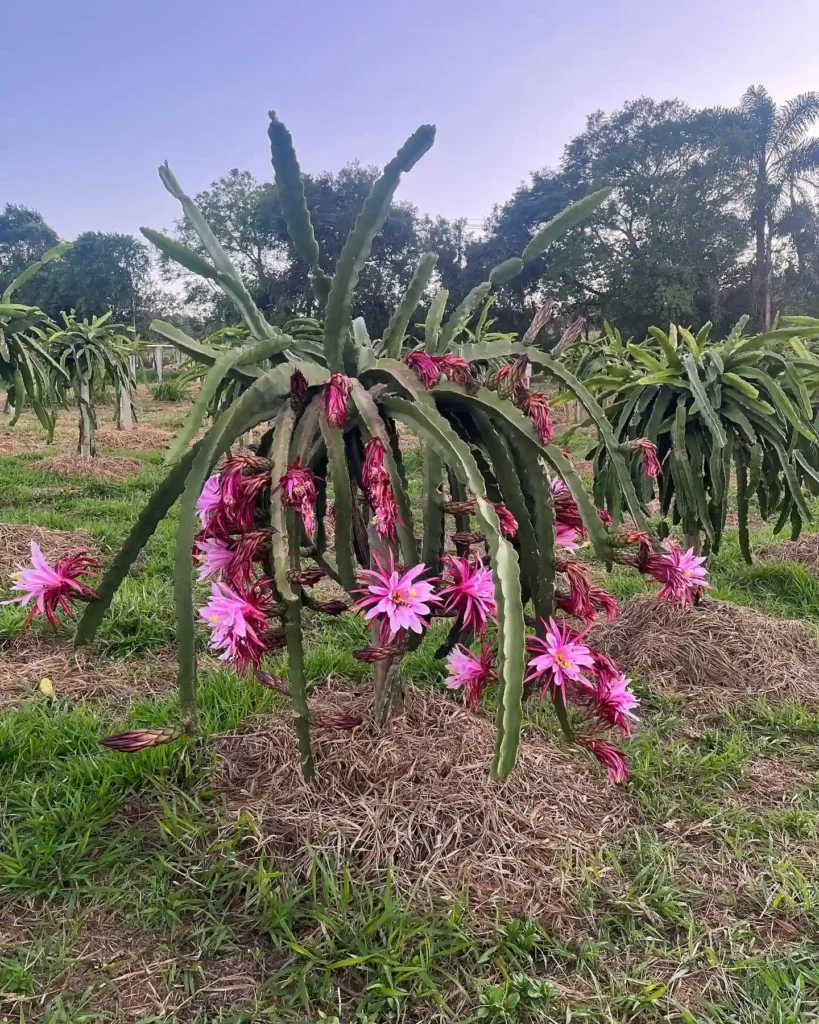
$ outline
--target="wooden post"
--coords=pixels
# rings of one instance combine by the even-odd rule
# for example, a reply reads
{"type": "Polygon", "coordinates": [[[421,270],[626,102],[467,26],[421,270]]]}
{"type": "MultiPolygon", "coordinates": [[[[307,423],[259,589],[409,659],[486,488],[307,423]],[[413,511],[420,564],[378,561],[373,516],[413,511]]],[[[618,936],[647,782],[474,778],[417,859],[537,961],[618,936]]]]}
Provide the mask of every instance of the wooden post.
{"type": "Polygon", "coordinates": [[[163,377],[163,349],[161,345],[153,346],[154,367],[159,381],[162,381],[163,377]]]}
{"type": "Polygon", "coordinates": [[[90,383],[86,380],[82,380],[78,387],[79,434],[77,454],[83,458],[91,458],[94,453],[93,423],[90,410],[90,383]]]}
{"type": "Polygon", "coordinates": [[[134,429],[132,401],[132,396],[129,389],[125,388],[121,388],[119,397],[120,403],[118,428],[122,430],[129,431],[134,429]]]}

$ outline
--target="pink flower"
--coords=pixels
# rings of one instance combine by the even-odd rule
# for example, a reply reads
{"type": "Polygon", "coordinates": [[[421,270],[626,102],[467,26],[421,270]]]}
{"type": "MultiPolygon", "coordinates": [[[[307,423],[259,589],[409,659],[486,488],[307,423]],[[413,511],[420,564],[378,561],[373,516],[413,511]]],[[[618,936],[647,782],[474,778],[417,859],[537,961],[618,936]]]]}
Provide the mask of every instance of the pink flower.
{"type": "Polygon", "coordinates": [[[382,643],[391,641],[397,634],[407,629],[420,634],[428,624],[424,618],[430,614],[430,605],[439,603],[435,596],[430,582],[416,579],[426,571],[426,567],[422,562],[399,575],[395,567],[392,557],[389,572],[376,559],[377,569],[362,570],[361,575],[365,585],[359,592],[365,595],[354,607],[357,612],[366,610],[365,619],[369,621],[380,617],[379,625],[382,636],[382,643]]]}
{"type": "Polygon", "coordinates": [[[492,505],[498,517],[501,532],[504,537],[509,538],[514,537],[517,532],[518,526],[517,520],[502,502],[493,502],[492,505]]]}
{"type": "Polygon", "coordinates": [[[643,458],[645,472],[647,477],[654,478],[662,474],[662,468],[658,459],[656,446],[646,438],[640,438],[630,442],[628,446],[631,450],[640,452],[643,458]]]}
{"type": "Polygon", "coordinates": [[[544,639],[535,636],[527,638],[528,650],[536,654],[527,662],[531,671],[527,681],[543,677],[542,695],[551,686],[558,688],[565,686],[568,681],[574,683],[584,681],[583,670],[594,668],[594,659],[588,646],[579,642],[585,634],[577,634],[566,624],[560,625],[551,617],[547,626],[544,639]]]}
{"type": "Polygon", "coordinates": [[[434,357],[423,351],[415,351],[408,354],[405,360],[408,366],[416,372],[420,377],[425,388],[428,390],[436,384],[440,376],[440,371],[434,357]]]}
{"type": "Polygon", "coordinates": [[[389,474],[384,465],[385,447],[380,439],[373,438],[364,445],[365,458],[362,470],[362,483],[367,493],[367,499],[373,511],[376,530],[381,537],[395,539],[395,525],[398,521],[398,509],[389,474]]]}
{"type": "Polygon", "coordinates": [[[588,749],[595,757],[601,763],[606,767],[609,780],[614,784],[627,781],[629,776],[625,756],[605,740],[597,738],[578,738],[577,742],[588,749]]]}
{"type": "Polygon", "coordinates": [[[602,726],[617,728],[624,735],[630,735],[632,723],[640,721],[633,711],[640,703],[629,688],[631,680],[621,673],[616,673],[613,679],[607,674],[597,678],[596,683],[585,695],[589,702],[590,711],[598,718],[602,726]]]}
{"type": "Polygon", "coordinates": [[[293,464],[280,479],[275,491],[283,489],[284,493],[282,499],[283,504],[295,508],[302,519],[305,531],[308,537],[312,536],[315,526],[315,514],[314,509],[317,498],[316,488],[314,483],[312,470],[300,468],[298,456],[293,464]]]}
{"type": "Polygon", "coordinates": [[[220,575],[227,569],[233,557],[233,552],[230,546],[224,541],[218,538],[207,538],[195,541],[195,546],[199,552],[194,558],[201,563],[198,577],[200,581],[212,576],[220,575]]]}
{"type": "Polygon", "coordinates": [[[97,599],[97,594],[88,586],[77,578],[82,575],[98,575],[91,570],[102,567],[98,561],[81,552],[58,558],[53,569],[48,563],[36,542],[32,540],[30,544],[31,564],[29,568],[20,568],[12,588],[23,592],[20,596],[1,602],[4,606],[16,603],[27,605],[31,600],[35,602],[24,623],[24,629],[36,615],[45,615],[55,630],[60,624],[56,614],[57,607],[61,608],[68,616],[72,615],[69,602],[75,600],[91,601],[97,599]]]}
{"type": "Polygon", "coordinates": [[[696,556],[692,548],[685,552],[670,544],[666,544],[668,554],[651,553],[645,560],[645,571],[663,585],[657,595],[659,599],[677,602],[683,606],[692,606],[694,595],[701,588],[711,588],[706,579],[707,572],[703,564],[706,560],[704,556],[696,556]]]}
{"type": "Polygon", "coordinates": [[[550,444],[554,438],[554,428],[550,416],[547,396],[540,392],[533,392],[525,397],[521,404],[521,408],[535,426],[543,444],[550,444]]]}
{"type": "Polygon", "coordinates": [[[469,629],[476,634],[482,634],[485,630],[488,620],[496,618],[497,608],[494,592],[494,581],[491,569],[485,567],[478,556],[472,554],[471,558],[455,556],[445,556],[444,561],[449,578],[444,580],[448,585],[439,592],[439,598],[446,599],[444,610],[449,614],[457,615],[462,629],[469,629]]]}
{"type": "Polygon", "coordinates": [[[579,546],[577,542],[580,535],[577,529],[557,521],[555,529],[555,544],[569,551],[577,550],[579,546]]]}
{"type": "Polygon", "coordinates": [[[205,525],[206,535],[227,537],[236,532],[244,532],[253,529],[257,505],[261,494],[270,484],[270,462],[250,451],[246,450],[239,452],[225,462],[219,477],[220,488],[219,499],[205,525]]]}
{"type": "Polygon", "coordinates": [[[267,527],[244,533],[233,541],[231,560],[224,573],[231,583],[238,587],[249,585],[253,579],[255,563],[262,561],[270,552],[270,539],[274,531],[272,527],[267,527]]]}
{"type": "Polygon", "coordinates": [[[209,518],[216,511],[220,504],[221,496],[221,489],[220,480],[218,475],[213,475],[208,478],[200,495],[196,503],[196,508],[199,514],[202,525],[206,526],[209,518]]]}
{"type": "Polygon", "coordinates": [[[267,648],[266,637],[268,630],[265,601],[256,588],[245,593],[218,582],[212,584],[210,602],[199,610],[200,617],[212,631],[210,646],[213,650],[221,651],[220,660],[233,660],[240,675],[250,666],[258,667],[267,648]]]}
{"type": "Polygon", "coordinates": [[[368,488],[381,481],[387,473],[384,463],[386,448],[379,438],[375,437],[368,440],[364,446],[365,456],[362,471],[362,483],[364,487],[368,488]]]}
{"type": "Polygon", "coordinates": [[[306,403],[309,385],[305,376],[300,370],[296,370],[291,376],[290,381],[290,397],[291,405],[297,412],[301,410],[306,403]]]}
{"type": "Polygon", "coordinates": [[[338,429],[343,428],[346,422],[348,410],[349,395],[353,384],[348,377],[341,373],[332,373],[324,389],[323,396],[325,408],[329,425],[338,429]]]}
{"type": "Polygon", "coordinates": [[[448,656],[447,661],[449,672],[445,685],[451,689],[465,688],[466,701],[468,708],[475,709],[478,705],[482,691],[487,684],[497,679],[493,666],[496,655],[492,649],[482,644],[480,658],[476,657],[472,652],[461,645],[457,645],[448,656]]]}

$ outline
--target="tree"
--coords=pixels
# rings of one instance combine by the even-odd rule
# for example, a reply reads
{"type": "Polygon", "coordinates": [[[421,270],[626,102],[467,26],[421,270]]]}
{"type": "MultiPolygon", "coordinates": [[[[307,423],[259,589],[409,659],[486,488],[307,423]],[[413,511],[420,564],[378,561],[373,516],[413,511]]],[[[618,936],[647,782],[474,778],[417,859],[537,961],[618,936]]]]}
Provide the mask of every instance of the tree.
{"type": "Polygon", "coordinates": [[[72,310],[81,318],[102,317],[108,310],[116,320],[125,322],[138,329],[146,330],[152,316],[146,300],[150,292],[149,272],[150,262],[147,246],[129,234],[85,232],[78,236],[69,253],[60,261],[52,265],[42,277],[37,296],[39,305],[55,320],[64,312],[72,310]]]}
{"type": "Polygon", "coordinates": [[[504,328],[522,330],[546,294],[559,300],[567,313],[615,320],[627,334],[643,334],[650,323],[671,318],[694,324],[723,319],[723,297],[739,283],[747,230],[735,204],[742,192],[733,161],[720,144],[720,114],[693,111],[677,100],[658,102],[644,97],[609,115],[599,112],[589,116],[585,131],[570,142],[558,169],[537,171],[489,221],[487,238],[473,248],[469,262],[480,267],[474,278],[501,253],[521,244],[542,223],[584,194],[608,184],[616,188],[609,201],[585,224],[574,229],[501,292],[500,304],[512,315],[500,320],[504,328]]]}
{"type": "Polygon", "coordinates": [[[807,258],[807,248],[802,244],[801,227],[815,212],[815,190],[819,181],[819,138],[808,137],[812,127],[819,119],[819,91],[801,94],[779,107],[763,86],[752,86],[744,94],[738,111],[740,131],[733,137],[734,152],[750,173],[750,223],[755,245],[754,268],[754,313],[757,323],[767,330],[772,322],[772,286],[774,270],[774,242],[778,235],[790,235],[795,246],[801,271],[807,258]]]}
{"type": "MultiPolygon", "coordinates": [[[[24,206],[7,203],[0,216],[0,292],[4,289],[27,267],[40,260],[46,251],[56,246],[59,240],[57,234],[46,222],[38,211],[24,206]]],[[[27,290],[20,295],[21,301],[29,301],[31,297],[27,290]]]]}

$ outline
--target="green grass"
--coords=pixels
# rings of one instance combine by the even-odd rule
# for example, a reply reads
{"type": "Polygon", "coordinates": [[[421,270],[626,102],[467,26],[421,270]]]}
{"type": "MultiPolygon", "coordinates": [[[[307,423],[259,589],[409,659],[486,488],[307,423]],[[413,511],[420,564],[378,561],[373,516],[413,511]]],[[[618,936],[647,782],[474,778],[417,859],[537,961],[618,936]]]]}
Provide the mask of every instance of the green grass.
{"type": "MultiPolygon", "coordinates": [[[[353,864],[340,867],[317,858],[310,877],[298,879],[259,850],[252,814],[235,811],[213,787],[212,733],[229,731],[282,707],[279,695],[240,681],[230,671],[212,671],[201,682],[203,737],[125,758],[99,747],[99,736],[126,727],[173,723],[178,711],[175,695],[122,704],[70,701],[59,692],[53,702],[34,692],[0,714],[0,1022],[281,1022],[489,1021],[512,1022],[798,1022],[818,1019],[819,793],[809,784],[797,786],[786,803],[766,799],[748,784],[757,763],[795,763],[810,781],[819,769],[819,727],[814,707],[798,703],[735,706],[707,722],[691,722],[680,700],[634,681],[643,700],[644,727],[628,742],[632,771],[630,824],[612,839],[567,856],[554,867],[572,911],[570,928],[500,916],[494,924],[472,920],[467,904],[413,904],[385,878],[365,880],[353,864]]],[[[161,474],[158,456],[147,457],[144,473],[121,483],[105,484],[44,474],[32,457],[0,457],[0,520],[89,532],[107,561],[161,474]]],[[[122,660],[174,643],[171,568],[174,516],[156,534],[100,630],[99,652],[122,660]]],[[[782,616],[818,621],[819,581],[796,565],[743,564],[732,536],[711,567],[715,595],[782,616]]],[[[310,619],[307,670],[312,683],[332,674],[360,682],[368,673],[350,654],[365,639],[361,624],[347,615],[335,621],[310,619]]],[[[406,659],[407,674],[420,686],[441,687],[441,670],[431,657],[444,628],[406,659]]],[[[17,637],[24,615],[16,606],[0,608],[0,639],[17,637]]],[[[644,589],[642,579],[618,569],[610,579],[621,598],[644,589]]],[[[556,728],[548,709],[531,708],[531,721],[553,734],[556,728]]],[[[409,453],[406,471],[415,478],[419,456],[409,453]]],[[[759,530],[755,544],[771,539],[759,530]]]]}

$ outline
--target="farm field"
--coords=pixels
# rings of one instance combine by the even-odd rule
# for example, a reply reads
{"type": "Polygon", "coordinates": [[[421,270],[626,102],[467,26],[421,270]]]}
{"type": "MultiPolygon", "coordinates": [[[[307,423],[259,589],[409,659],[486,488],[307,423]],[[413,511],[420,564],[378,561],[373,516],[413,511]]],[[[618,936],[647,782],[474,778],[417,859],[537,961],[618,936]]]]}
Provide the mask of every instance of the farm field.
{"type": "MultiPolygon", "coordinates": [[[[379,739],[363,730],[315,729],[318,778],[311,790],[301,781],[286,701],[205,655],[202,659],[202,738],[125,757],[101,748],[98,738],[124,728],[176,722],[172,559],[174,514],[159,529],[120,592],[92,647],[74,650],[68,628],[55,637],[41,618],[22,633],[25,611],[15,604],[0,610],[0,1022],[81,1022],[566,1021],[798,1022],[819,1015],[817,912],[819,896],[819,641],[819,533],[785,544],[752,516],[753,567],[741,561],[734,525],[709,570],[708,610],[672,610],[642,598],[643,580],[616,567],[606,583],[623,605],[619,620],[594,626],[595,644],[621,662],[640,700],[641,726],[625,744],[632,778],[624,787],[609,787],[595,762],[564,746],[551,711],[530,699],[518,768],[505,784],[488,781],[493,742],[491,693],[475,715],[443,687],[443,666],[432,657],[443,626],[403,663],[413,687],[404,712],[379,739]]],[[[160,478],[163,451],[189,406],[157,403],[143,393],[140,426],[130,435],[109,425],[111,410],[99,409],[99,476],[81,475],[73,459],[74,417],[63,413],[52,448],[29,413],[13,431],[0,425],[0,566],[3,588],[34,537],[48,556],[83,546],[108,562],[160,478]]],[[[351,657],[366,641],[358,618],[307,621],[307,670],[314,718],[368,709],[367,668],[351,657]]],[[[411,499],[419,498],[420,451],[405,452],[411,499]]]]}

